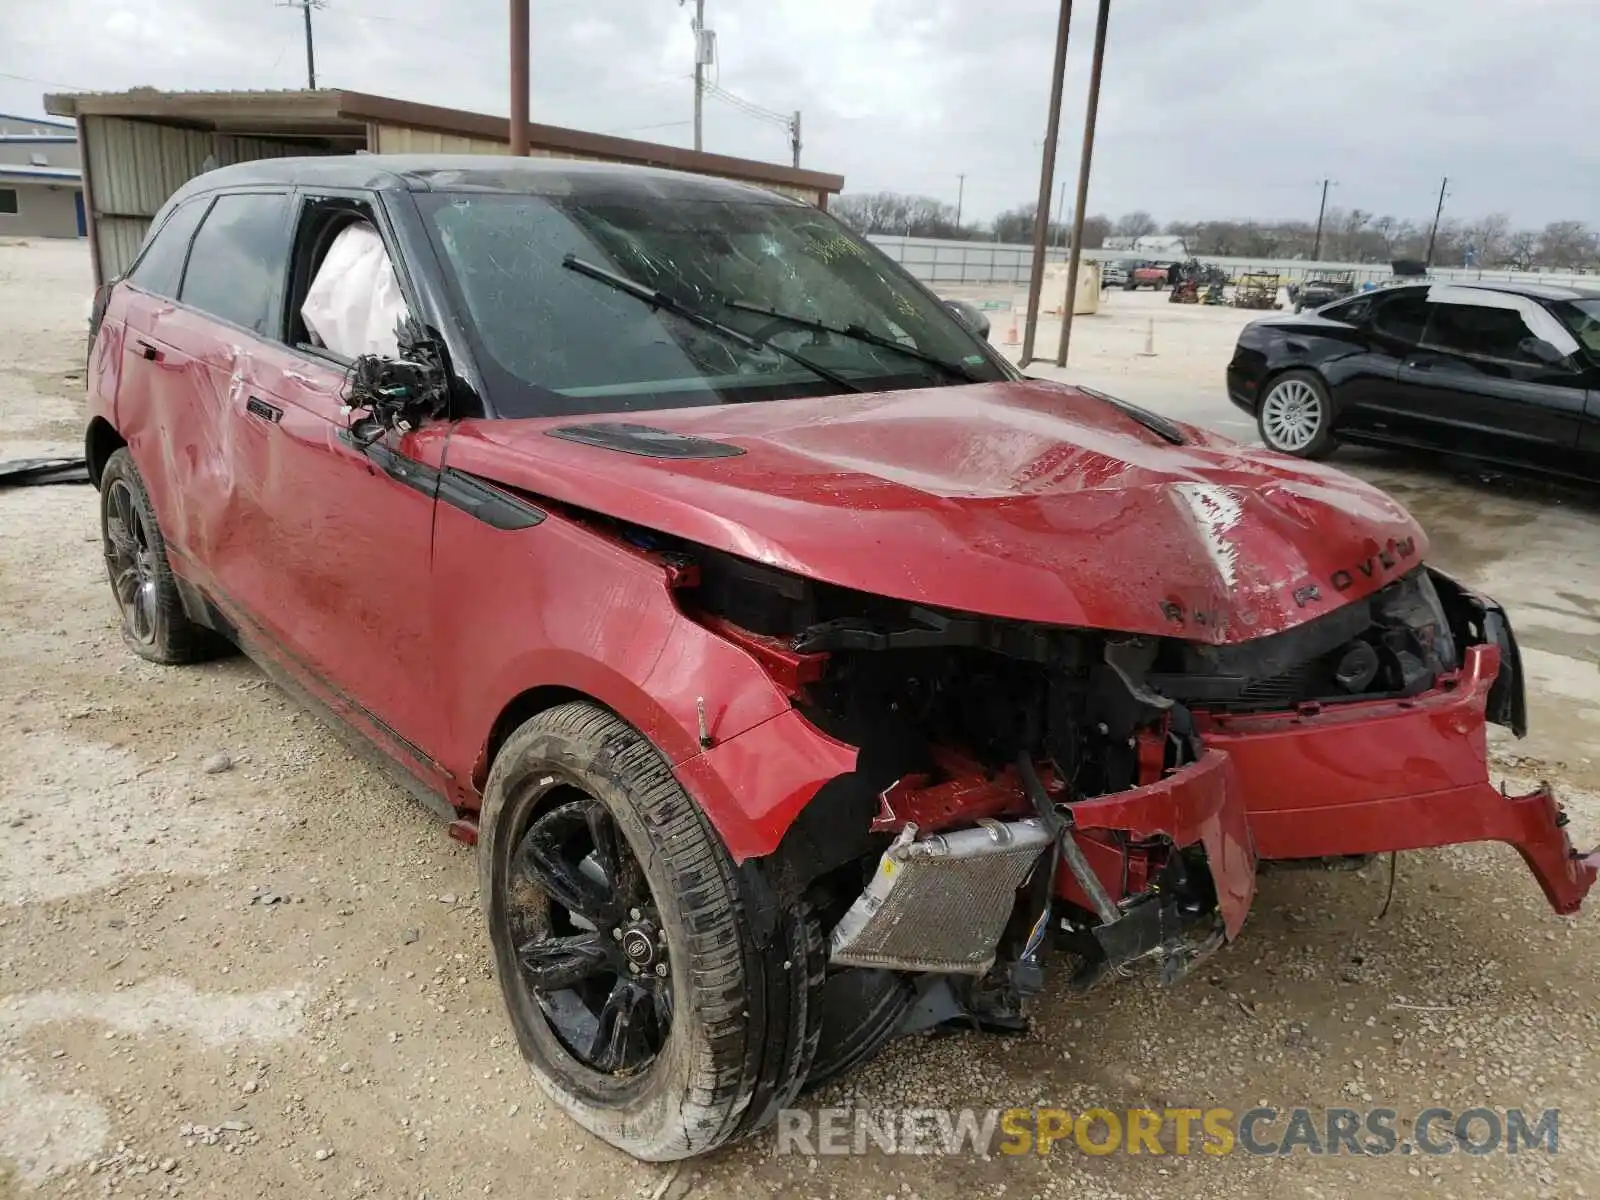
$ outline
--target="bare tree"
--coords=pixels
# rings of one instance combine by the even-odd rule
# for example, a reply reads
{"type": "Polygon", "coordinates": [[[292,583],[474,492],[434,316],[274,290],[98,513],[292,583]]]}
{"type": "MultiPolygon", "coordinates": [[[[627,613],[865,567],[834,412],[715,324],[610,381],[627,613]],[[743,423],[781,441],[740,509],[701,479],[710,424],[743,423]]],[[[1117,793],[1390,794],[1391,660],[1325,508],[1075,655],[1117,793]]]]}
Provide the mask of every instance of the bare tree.
{"type": "Polygon", "coordinates": [[[1467,243],[1475,253],[1478,263],[1485,265],[1497,264],[1504,261],[1510,229],[1510,217],[1503,213],[1494,213],[1486,216],[1468,225],[1464,232],[1467,243]]]}
{"type": "Polygon", "coordinates": [[[1540,238],[1539,261],[1541,265],[1562,269],[1573,269],[1593,261],[1595,253],[1594,237],[1582,221],[1565,220],[1552,222],[1546,226],[1540,238]]]}
{"type": "Polygon", "coordinates": [[[1122,215],[1115,223],[1115,230],[1118,236],[1136,240],[1158,232],[1160,226],[1149,212],[1139,210],[1122,215]]]}
{"type": "MultiPolygon", "coordinates": [[[[1433,261],[1442,267],[1462,264],[1470,247],[1479,263],[1526,269],[1535,265],[1568,270],[1600,265],[1600,244],[1594,231],[1580,220],[1555,221],[1541,231],[1513,230],[1508,215],[1496,212],[1468,222],[1448,217],[1441,221],[1434,238],[1433,261]]],[[[833,201],[829,209],[849,226],[867,233],[1030,243],[1033,231],[1035,204],[1025,202],[995,216],[984,229],[956,225],[954,207],[934,198],[890,192],[848,193],[833,201]]],[[[1208,256],[1256,258],[1310,258],[1316,241],[1314,223],[1303,220],[1236,220],[1169,221],[1165,232],[1183,238],[1190,253],[1208,256]]],[[[1357,209],[1330,208],[1325,214],[1323,246],[1327,254],[1353,262],[1386,262],[1401,258],[1422,259],[1427,253],[1432,218],[1421,222],[1357,209]]],[[[1162,228],[1148,212],[1132,211],[1113,221],[1097,214],[1084,223],[1084,248],[1100,249],[1113,230],[1121,237],[1138,240],[1162,228]]],[[[1051,221],[1047,233],[1051,246],[1066,246],[1071,229],[1051,221]]]]}
{"type": "Polygon", "coordinates": [[[1083,249],[1101,249],[1111,233],[1113,225],[1111,219],[1103,215],[1091,214],[1085,218],[1083,225],[1083,249]]]}
{"type": "MultiPolygon", "coordinates": [[[[990,230],[996,242],[1024,244],[1031,243],[1037,209],[1034,203],[1022,203],[999,214],[991,222],[990,230]]],[[[1048,240],[1052,245],[1057,240],[1054,235],[1060,231],[1052,229],[1048,240]]]]}
{"type": "Polygon", "coordinates": [[[843,222],[861,233],[942,238],[978,237],[978,230],[957,227],[955,206],[929,197],[887,192],[841,194],[830,206],[832,213],[843,222]]]}
{"type": "Polygon", "coordinates": [[[1539,246],[1539,234],[1532,230],[1517,230],[1506,237],[1503,259],[1506,264],[1517,270],[1528,270],[1532,268],[1537,257],[1539,246]]]}

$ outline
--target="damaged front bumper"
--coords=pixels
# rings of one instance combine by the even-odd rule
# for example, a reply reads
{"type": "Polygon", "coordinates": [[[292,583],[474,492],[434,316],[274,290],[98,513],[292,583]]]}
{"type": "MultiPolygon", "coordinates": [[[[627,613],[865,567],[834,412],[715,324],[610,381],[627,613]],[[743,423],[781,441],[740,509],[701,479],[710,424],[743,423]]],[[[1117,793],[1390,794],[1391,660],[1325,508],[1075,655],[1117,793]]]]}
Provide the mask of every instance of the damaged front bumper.
{"type": "Polygon", "coordinates": [[[1461,669],[1427,693],[1411,698],[1329,706],[1306,705],[1291,713],[1196,716],[1206,746],[1228,752],[1240,777],[1257,854],[1267,860],[1379,853],[1482,841],[1501,841],[1518,849],[1556,913],[1575,913],[1595,882],[1600,859],[1576,851],[1566,832],[1566,820],[1547,785],[1521,796],[1506,795],[1488,780],[1486,713],[1496,706],[1520,723],[1522,706],[1519,674],[1501,671],[1516,647],[1506,628],[1499,640],[1467,647],[1461,669]]]}
{"type": "Polygon", "coordinates": [[[1100,916],[1084,927],[1099,949],[1092,957],[1095,975],[1145,959],[1161,959],[1164,977],[1173,978],[1242,928],[1255,893],[1256,864],[1237,778],[1226,753],[1213,751],[1149,784],[1098,798],[1069,801],[1064,787],[1043,785],[1042,802],[1059,815],[1053,833],[1038,817],[1007,821],[996,815],[981,816],[978,827],[921,834],[917,821],[935,824],[978,810],[998,815],[1026,803],[1024,784],[1015,771],[928,788],[897,786],[885,791],[875,829],[899,831],[868,886],[833,932],[830,956],[835,965],[982,975],[992,967],[1002,935],[1030,870],[1048,874],[1050,898],[1100,916]],[[1191,879],[1184,864],[1197,865],[1202,850],[1206,879],[1191,879]],[[1050,847],[1060,846],[1060,864],[1051,862],[1050,847]]]}

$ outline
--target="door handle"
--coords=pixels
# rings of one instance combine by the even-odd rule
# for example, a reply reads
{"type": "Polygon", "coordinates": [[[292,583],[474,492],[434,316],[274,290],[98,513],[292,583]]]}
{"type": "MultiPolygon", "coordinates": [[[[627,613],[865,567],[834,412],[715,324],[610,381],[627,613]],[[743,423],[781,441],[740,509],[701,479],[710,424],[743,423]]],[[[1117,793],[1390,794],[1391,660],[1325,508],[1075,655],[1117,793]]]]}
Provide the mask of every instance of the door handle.
{"type": "Polygon", "coordinates": [[[1406,363],[1406,366],[1417,371],[1431,371],[1434,367],[1434,363],[1430,360],[1411,360],[1406,363]]]}
{"type": "Polygon", "coordinates": [[[284,411],[277,406],[269,404],[254,396],[249,396],[245,407],[248,414],[274,424],[280,423],[284,411]]]}
{"type": "Polygon", "coordinates": [[[161,350],[154,344],[144,339],[136,339],[135,346],[142,358],[148,361],[161,362],[163,355],[161,350]]]}

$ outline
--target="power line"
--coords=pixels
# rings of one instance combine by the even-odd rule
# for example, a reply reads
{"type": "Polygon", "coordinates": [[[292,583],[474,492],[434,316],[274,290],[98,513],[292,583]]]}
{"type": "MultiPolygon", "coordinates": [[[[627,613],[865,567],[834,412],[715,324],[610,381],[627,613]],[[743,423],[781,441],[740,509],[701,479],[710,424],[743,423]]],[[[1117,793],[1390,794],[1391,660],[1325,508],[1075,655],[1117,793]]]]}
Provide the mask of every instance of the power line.
{"type": "Polygon", "coordinates": [[[640,125],[618,128],[602,131],[605,135],[617,135],[634,132],[640,132],[659,129],[681,127],[691,125],[692,121],[686,119],[681,120],[640,125]]]}
{"type": "Polygon", "coordinates": [[[801,145],[801,110],[796,110],[791,114],[784,114],[762,107],[720,87],[713,82],[703,85],[706,92],[753,118],[775,124],[785,128],[789,135],[793,166],[798,169],[800,165],[801,145]]]}
{"type": "Polygon", "coordinates": [[[792,114],[781,113],[762,107],[712,83],[707,83],[704,88],[707,93],[739,109],[754,118],[771,122],[788,128],[792,123],[792,114]]]}
{"type": "Polygon", "coordinates": [[[92,90],[79,84],[66,83],[62,81],[45,79],[4,71],[0,71],[0,77],[52,87],[59,87],[80,92],[92,90]]]}

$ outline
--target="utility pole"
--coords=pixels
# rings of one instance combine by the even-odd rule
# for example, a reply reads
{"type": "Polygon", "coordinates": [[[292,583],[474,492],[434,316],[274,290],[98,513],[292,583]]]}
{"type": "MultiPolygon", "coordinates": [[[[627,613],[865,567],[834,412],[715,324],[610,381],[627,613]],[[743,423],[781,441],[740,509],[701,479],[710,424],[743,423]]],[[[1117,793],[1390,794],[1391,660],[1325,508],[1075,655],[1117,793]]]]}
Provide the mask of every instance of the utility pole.
{"type": "Polygon", "coordinates": [[[1446,195],[1446,187],[1448,183],[1448,176],[1442,180],[1435,217],[1430,231],[1425,262],[1425,268],[1431,268],[1437,232],[1442,214],[1442,208],[1446,195]]]}
{"type": "Polygon", "coordinates": [[[958,232],[961,226],[961,219],[964,197],[964,183],[966,176],[963,172],[958,175],[958,200],[956,208],[956,217],[955,224],[958,232]]]}
{"type": "Polygon", "coordinates": [[[316,80],[312,15],[312,9],[324,7],[326,0],[282,0],[281,7],[300,8],[303,14],[308,86],[312,90],[316,90],[316,80]]]}
{"type": "Polygon", "coordinates": [[[1059,231],[1058,246],[1064,246],[1066,241],[1066,230],[1064,222],[1065,206],[1065,198],[1067,186],[1067,180],[1062,180],[1058,189],[1059,193],[1056,216],[1056,224],[1059,231]]]}
{"type": "Polygon", "coordinates": [[[801,110],[795,110],[790,125],[793,166],[798,169],[801,163],[801,110]]]}
{"type": "Polygon", "coordinates": [[[512,156],[526,156],[529,151],[529,116],[530,70],[529,66],[530,34],[529,0],[510,0],[510,108],[509,151],[512,156]]]}
{"type": "Polygon", "coordinates": [[[1081,260],[1082,234],[1086,210],[1111,0],[1099,0],[1084,132],[1075,206],[1072,239],[1069,251],[1067,291],[1063,306],[1059,343],[1055,362],[1058,367],[1066,367],[1076,304],[1078,279],[1081,260]]]}
{"type": "Polygon", "coordinates": [[[1049,201],[1054,182],[1055,160],[1059,133],[1060,115],[1073,0],[1060,0],[1049,106],[1032,240],[1032,259],[1020,362],[1024,366],[1033,361],[1048,236],[1049,201]]]}
{"type": "Polygon", "coordinates": [[[1326,177],[1321,183],[1321,200],[1318,217],[1312,259],[1314,261],[1320,261],[1320,255],[1325,212],[1328,189],[1332,181],[1326,177]]]}
{"type": "MultiPolygon", "coordinates": [[[[705,87],[704,68],[713,61],[714,34],[704,29],[704,0],[695,0],[695,15],[693,26],[695,37],[694,102],[693,126],[694,130],[694,150],[699,151],[703,148],[702,127],[703,100],[705,87]]],[[[681,7],[687,0],[679,0],[681,7]]]]}

